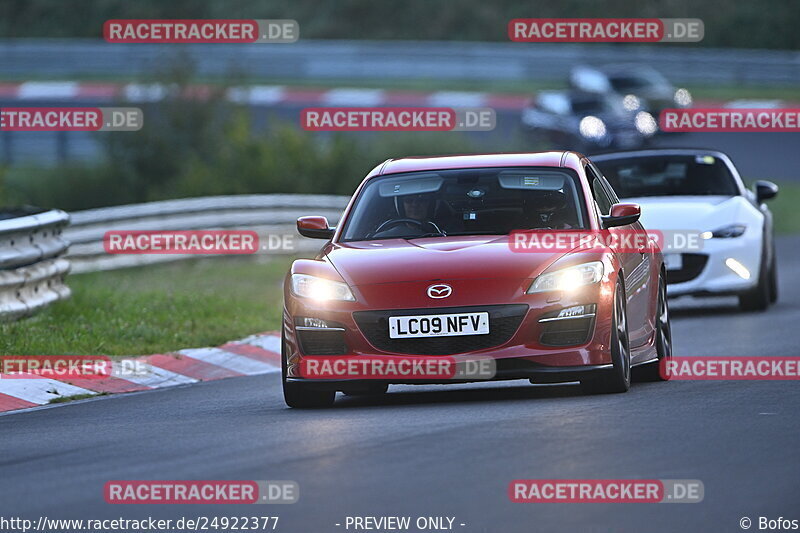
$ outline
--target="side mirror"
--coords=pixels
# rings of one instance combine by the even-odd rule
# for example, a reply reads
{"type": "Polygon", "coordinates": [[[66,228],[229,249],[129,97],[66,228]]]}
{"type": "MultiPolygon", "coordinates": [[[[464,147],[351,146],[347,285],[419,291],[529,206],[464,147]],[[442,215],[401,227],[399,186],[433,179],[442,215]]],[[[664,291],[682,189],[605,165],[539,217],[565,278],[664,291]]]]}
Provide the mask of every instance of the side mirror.
{"type": "Polygon", "coordinates": [[[628,203],[618,203],[613,205],[612,204],[610,215],[606,216],[602,216],[602,224],[604,229],[632,224],[639,220],[641,212],[641,208],[638,204],[628,203]]]}
{"type": "Polygon", "coordinates": [[[311,238],[324,239],[330,239],[333,237],[335,229],[330,227],[326,218],[322,216],[306,216],[297,219],[297,228],[299,233],[303,236],[311,238]]]}
{"type": "Polygon", "coordinates": [[[756,195],[757,202],[760,203],[764,201],[769,200],[777,196],[779,188],[775,183],[764,180],[759,180],[755,182],[753,187],[756,195]]]}

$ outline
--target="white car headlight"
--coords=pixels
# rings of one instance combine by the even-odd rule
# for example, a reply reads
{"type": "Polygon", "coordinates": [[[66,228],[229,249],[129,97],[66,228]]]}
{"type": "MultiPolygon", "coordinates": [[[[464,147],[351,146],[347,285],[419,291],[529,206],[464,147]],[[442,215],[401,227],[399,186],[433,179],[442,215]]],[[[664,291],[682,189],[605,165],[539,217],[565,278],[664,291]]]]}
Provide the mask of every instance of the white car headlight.
{"type": "Polygon", "coordinates": [[[635,117],[635,126],[639,132],[646,136],[650,136],[656,133],[658,129],[657,123],[654,117],[649,112],[643,111],[639,111],[635,117]]]}
{"type": "Polygon", "coordinates": [[[541,274],[536,278],[527,291],[528,294],[550,291],[571,291],[586,285],[597,283],[602,279],[603,273],[603,263],[599,261],[595,261],[541,274]]]}
{"type": "Polygon", "coordinates": [[[687,89],[683,88],[678,88],[675,92],[673,99],[676,104],[681,107],[687,107],[691,105],[693,101],[692,97],[690,93],[687,89]]]}
{"type": "Polygon", "coordinates": [[[622,103],[624,108],[628,111],[635,111],[641,108],[641,100],[636,96],[632,94],[627,94],[629,95],[624,96],[622,103]]]}
{"type": "Polygon", "coordinates": [[[293,274],[291,277],[291,285],[292,291],[295,295],[319,301],[356,301],[350,289],[346,283],[326,279],[304,274],[293,274]]]}
{"type": "Polygon", "coordinates": [[[593,139],[601,139],[605,137],[607,133],[606,127],[603,121],[597,117],[591,115],[582,118],[579,124],[579,130],[581,135],[586,138],[593,139]]]}

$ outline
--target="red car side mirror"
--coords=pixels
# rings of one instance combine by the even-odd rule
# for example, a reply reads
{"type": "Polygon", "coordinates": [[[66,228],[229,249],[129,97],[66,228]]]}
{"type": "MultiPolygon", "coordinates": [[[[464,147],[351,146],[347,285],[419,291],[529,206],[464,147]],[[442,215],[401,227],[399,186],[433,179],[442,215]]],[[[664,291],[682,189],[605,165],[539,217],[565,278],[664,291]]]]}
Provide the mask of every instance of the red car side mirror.
{"type": "Polygon", "coordinates": [[[325,216],[306,216],[297,219],[297,228],[299,233],[305,237],[321,239],[330,239],[334,236],[335,228],[330,227],[325,216]]]}
{"type": "Polygon", "coordinates": [[[639,220],[641,213],[641,209],[638,204],[630,203],[618,203],[611,206],[610,215],[601,217],[604,229],[632,224],[639,220]]]}

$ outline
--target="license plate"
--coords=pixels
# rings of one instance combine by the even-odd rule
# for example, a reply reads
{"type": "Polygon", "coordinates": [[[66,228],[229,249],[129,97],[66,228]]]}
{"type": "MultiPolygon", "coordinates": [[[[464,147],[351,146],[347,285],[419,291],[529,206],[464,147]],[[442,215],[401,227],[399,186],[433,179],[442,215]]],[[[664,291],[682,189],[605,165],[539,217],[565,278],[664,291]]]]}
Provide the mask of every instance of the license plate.
{"type": "Polygon", "coordinates": [[[682,261],[682,254],[664,254],[664,261],[666,270],[679,270],[683,268],[682,261]]]}
{"type": "Polygon", "coordinates": [[[408,338],[454,336],[489,334],[489,315],[487,311],[477,313],[468,313],[389,317],[389,338],[408,338]]]}

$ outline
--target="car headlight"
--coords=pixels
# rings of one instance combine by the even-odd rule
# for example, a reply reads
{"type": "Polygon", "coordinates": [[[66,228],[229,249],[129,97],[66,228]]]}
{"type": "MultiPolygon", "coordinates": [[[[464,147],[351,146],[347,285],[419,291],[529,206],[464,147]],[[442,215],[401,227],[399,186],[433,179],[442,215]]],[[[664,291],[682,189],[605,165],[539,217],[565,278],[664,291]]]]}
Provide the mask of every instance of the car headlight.
{"type": "Polygon", "coordinates": [[[603,263],[599,261],[595,261],[541,274],[536,278],[527,291],[528,294],[550,291],[572,291],[586,285],[597,283],[602,279],[603,273],[603,263]]]}
{"type": "Polygon", "coordinates": [[[646,136],[650,136],[656,133],[658,127],[655,118],[649,112],[643,111],[639,111],[635,117],[635,126],[640,133],[646,136]]]}
{"type": "Polygon", "coordinates": [[[591,115],[582,118],[579,124],[579,131],[582,136],[591,139],[601,139],[606,136],[607,130],[603,121],[597,117],[591,115]]]}
{"type": "Polygon", "coordinates": [[[690,93],[686,88],[680,88],[675,91],[674,97],[674,101],[678,106],[683,107],[687,107],[691,105],[693,101],[692,97],[690,93]]]}
{"type": "Polygon", "coordinates": [[[291,277],[291,283],[292,291],[295,295],[319,301],[330,301],[334,300],[343,301],[356,301],[350,289],[346,283],[326,279],[304,274],[293,274],[291,277]]]}
{"type": "Polygon", "coordinates": [[[622,99],[623,107],[628,111],[635,111],[641,108],[641,100],[636,96],[632,94],[628,94],[622,99]]]}
{"type": "Polygon", "coordinates": [[[746,226],[741,224],[732,224],[713,231],[706,231],[701,234],[703,239],[718,238],[733,238],[742,236],[746,230],[746,226]]]}

